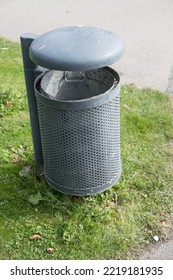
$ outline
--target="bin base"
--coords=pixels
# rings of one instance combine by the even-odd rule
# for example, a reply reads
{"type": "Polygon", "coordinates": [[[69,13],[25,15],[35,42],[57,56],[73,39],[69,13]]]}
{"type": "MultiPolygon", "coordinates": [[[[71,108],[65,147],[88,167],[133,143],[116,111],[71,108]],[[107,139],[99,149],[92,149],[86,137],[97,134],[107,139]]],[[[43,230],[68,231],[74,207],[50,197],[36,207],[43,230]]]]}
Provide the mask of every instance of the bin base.
{"type": "Polygon", "coordinates": [[[104,191],[110,188],[115,184],[116,184],[119,179],[121,175],[121,169],[120,171],[115,178],[114,178],[109,182],[108,182],[105,184],[104,185],[93,188],[89,188],[87,189],[85,188],[81,189],[77,189],[70,187],[72,188],[67,188],[53,181],[47,176],[45,174],[45,178],[48,184],[55,189],[60,192],[66,194],[74,196],[84,196],[93,195],[104,191]]]}

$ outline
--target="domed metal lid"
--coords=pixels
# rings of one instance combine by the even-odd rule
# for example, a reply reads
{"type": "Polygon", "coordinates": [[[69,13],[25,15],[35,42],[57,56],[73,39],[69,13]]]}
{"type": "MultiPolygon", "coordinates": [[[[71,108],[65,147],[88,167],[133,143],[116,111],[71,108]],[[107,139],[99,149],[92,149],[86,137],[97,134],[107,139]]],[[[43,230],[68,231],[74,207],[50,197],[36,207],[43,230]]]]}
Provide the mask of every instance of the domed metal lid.
{"type": "Polygon", "coordinates": [[[68,71],[78,71],[94,69],[100,68],[108,65],[112,64],[120,59],[123,53],[123,45],[119,37],[113,33],[105,30],[87,26],[74,26],[72,27],[66,27],[58,29],[53,30],[43,34],[34,39],[30,47],[30,57],[33,62],[37,65],[41,66],[48,69],[68,71]]]}

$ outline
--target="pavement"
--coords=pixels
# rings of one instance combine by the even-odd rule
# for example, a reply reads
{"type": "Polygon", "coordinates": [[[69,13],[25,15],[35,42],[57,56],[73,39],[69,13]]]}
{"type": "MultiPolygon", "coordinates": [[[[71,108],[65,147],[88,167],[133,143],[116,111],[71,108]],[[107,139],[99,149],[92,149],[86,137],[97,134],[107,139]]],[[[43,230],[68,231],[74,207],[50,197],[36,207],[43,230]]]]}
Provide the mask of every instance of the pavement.
{"type": "MultiPolygon", "coordinates": [[[[173,38],[172,34],[173,26],[173,0],[115,0],[86,0],[88,1],[75,0],[0,0],[0,36],[4,36],[18,41],[21,34],[29,32],[34,33],[39,35],[47,31],[65,26],[80,25],[88,25],[106,29],[118,34],[122,38],[125,48],[125,53],[122,59],[113,66],[121,75],[121,83],[135,83],[141,87],[149,87],[163,91],[167,90],[170,73],[173,62],[173,38]]],[[[169,90],[173,92],[173,86],[169,90]]],[[[171,74],[172,85],[173,82],[171,74]]]]}
{"type": "Polygon", "coordinates": [[[142,260],[173,260],[173,236],[172,239],[168,241],[167,241],[162,244],[158,243],[160,244],[153,246],[147,251],[141,255],[139,259],[142,260]]]}
{"type": "Polygon", "coordinates": [[[162,225],[162,234],[159,236],[153,236],[153,243],[148,245],[145,249],[143,247],[143,253],[141,250],[141,254],[138,254],[140,260],[173,260],[173,216],[172,216],[166,221],[162,222],[161,227],[162,225]]]}
{"type": "MultiPolygon", "coordinates": [[[[57,28],[76,25],[88,25],[109,30],[119,35],[124,43],[125,49],[125,53],[122,59],[113,66],[120,74],[122,84],[129,84],[134,83],[140,87],[150,87],[157,90],[164,91],[168,91],[173,95],[173,37],[172,33],[173,27],[173,0],[116,0],[86,0],[88,1],[75,0],[0,0],[0,35],[19,42],[20,35],[24,33],[33,33],[39,35],[47,31],[57,28]]],[[[156,248],[151,252],[147,251],[146,255],[142,255],[140,259],[146,258],[153,259],[173,259],[173,237],[169,241],[156,248]]]]}

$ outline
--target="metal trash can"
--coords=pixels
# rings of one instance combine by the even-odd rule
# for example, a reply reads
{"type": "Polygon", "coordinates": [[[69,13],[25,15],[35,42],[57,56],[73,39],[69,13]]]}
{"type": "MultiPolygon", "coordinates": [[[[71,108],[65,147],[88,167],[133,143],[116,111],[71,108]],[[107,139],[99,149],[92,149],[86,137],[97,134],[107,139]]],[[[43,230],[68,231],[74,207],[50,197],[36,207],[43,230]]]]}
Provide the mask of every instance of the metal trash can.
{"type": "Polygon", "coordinates": [[[116,71],[106,66],[118,60],[122,55],[123,51],[123,47],[119,37],[112,33],[104,30],[91,27],[79,26],[58,29],[48,32],[34,39],[30,47],[30,58],[37,65],[44,67],[44,69],[35,81],[35,92],[37,103],[42,151],[43,151],[44,173],[46,180],[50,185],[59,191],[70,195],[83,196],[94,194],[104,191],[114,185],[119,179],[121,172],[120,147],[120,91],[119,76],[116,71]]]}

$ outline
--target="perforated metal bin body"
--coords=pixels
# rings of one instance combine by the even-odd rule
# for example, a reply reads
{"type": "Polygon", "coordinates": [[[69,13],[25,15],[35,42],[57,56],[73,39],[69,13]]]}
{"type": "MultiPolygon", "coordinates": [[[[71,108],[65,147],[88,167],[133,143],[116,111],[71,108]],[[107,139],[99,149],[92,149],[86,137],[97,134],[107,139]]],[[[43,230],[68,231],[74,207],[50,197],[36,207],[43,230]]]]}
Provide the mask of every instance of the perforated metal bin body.
{"type": "Polygon", "coordinates": [[[121,171],[120,148],[120,94],[119,75],[111,68],[106,67],[98,69],[85,71],[86,78],[85,82],[76,83],[65,81],[65,87],[69,87],[67,91],[62,89],[62,93],[54,97],[49,96],[43,89],[42,82],[45,76],[50,74],[46,72],[40,75],[35,82],[35,91],[37,102],[44,163],[44,172],[47,182],[53,187],[59,191],[70,195],[83,196],[94,194],[101,192],[109,188],[116,183],[120,176],[121,171]],[[75,98],[73,93],[70,98],[69,94],[74,86],[75,83],[75,98]]]}

